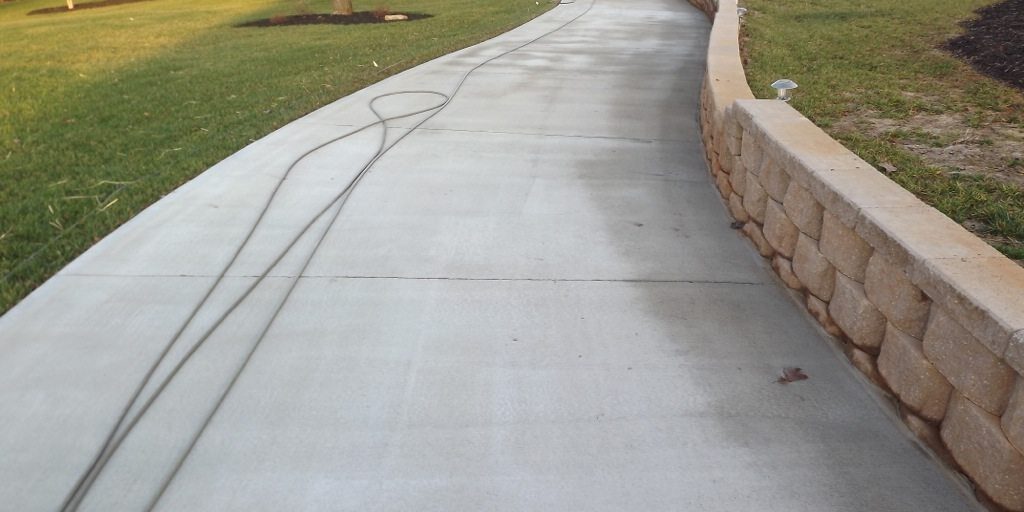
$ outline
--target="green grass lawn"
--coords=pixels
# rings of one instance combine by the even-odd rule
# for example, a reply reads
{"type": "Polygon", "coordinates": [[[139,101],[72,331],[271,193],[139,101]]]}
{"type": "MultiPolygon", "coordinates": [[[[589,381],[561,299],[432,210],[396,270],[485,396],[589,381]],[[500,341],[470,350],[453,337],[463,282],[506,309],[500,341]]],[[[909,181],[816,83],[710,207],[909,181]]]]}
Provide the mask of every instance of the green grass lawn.
{"type": "Polygon", "coordinates": [[[325,25],[235,29],[237,23],[278,15],[330,11],[330,0],[157,0],[49,15],[27,15],[27,11],[64,4],[63,0],[16,0],[0,4],[0,315],[85,249],[160,197],[252,141],[322,105],[411,66],[499,34],[553,7],[551,0],[355,0],[356,11],[385,7],[394,12],[412,11],[434,16],[420,21],[358,26],[325,25]]]}
{"type": "Polygon", "coordinates": [[[853,2],[834,0],[743,0],[749,11],[744,20],[743,44],[748,80],[757,97],[773,97],[769,84],[777,78],[790,77],[800,85],[791,104],[868,162],[888,170],[891,178],[955,220],[965,224],[1011,258],[1024,259],[1024,190],[1005,180],[997,180],[975,172],[968,173],[923,157],[921,152],[956,147],[992,157],[988,169],[1010,175],[1021,172],[1022,161],[995,151],[1002,146],[1013,147],[1019,140],[986,135],[995,125],[1004,133],[1024,133],[1024,94],[978,73],[937,47],[962,31],[957,22],[973,17],[973,10],[995,2],[989,0],[860,0],[853,2]],[[937,130],[942,125],[952,125],[954,129],[937,130]]]}

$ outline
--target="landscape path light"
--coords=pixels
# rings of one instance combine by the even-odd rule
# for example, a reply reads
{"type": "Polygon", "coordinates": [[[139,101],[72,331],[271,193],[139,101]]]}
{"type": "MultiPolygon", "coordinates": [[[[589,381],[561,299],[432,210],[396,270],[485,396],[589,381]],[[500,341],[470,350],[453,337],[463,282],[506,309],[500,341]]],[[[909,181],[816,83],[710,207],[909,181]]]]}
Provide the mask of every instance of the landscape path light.
{"type": "Polygon", "coordinates": [[[797,88],[798,86],[795,82],[789,79],[779,79],[772,83],[771,87],[777,90],[777,99],[787,102],[792,98],[790,91],[797,88]]]}
{"type": "Polygon", "coordinates": [[[746,14],[748,10],[747,9],[742,7],[738,7],[737,10],[737,14],[739,17],[743,17],[746,14]]]}

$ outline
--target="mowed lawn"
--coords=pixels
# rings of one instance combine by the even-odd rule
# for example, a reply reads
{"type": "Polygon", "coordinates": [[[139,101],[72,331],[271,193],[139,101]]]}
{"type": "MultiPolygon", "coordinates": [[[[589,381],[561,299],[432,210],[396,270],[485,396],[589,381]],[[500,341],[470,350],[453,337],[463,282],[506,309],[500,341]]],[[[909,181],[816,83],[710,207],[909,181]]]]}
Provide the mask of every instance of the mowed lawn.
{"type": "Polygon", "coordinates": [[[330,11],[330,0],[154,0],[58,14],[26,15],[29,11],[63,4],[63,0],[15,0],[0,4],[0,314],[99,239],[168,192],[259,137],[331,101],[416,64],[497,35],[552,8],[551,0],[421,0],[355,1],[356,11],[386,7],[393,11],[432,14],[426,20],[370,25],[319,25],[260,28],[235,28],[242,22],[279,15],[330,11]]]}
{"type": "Polygon", "coordinates": [[[988,174],[1024,176],[1024,92],[982,75],[941,48],[944,43],[962,32],[959,22],[975,17],[974,11],[996,0],[861,0],[854,2],[835,0],[743,0],[749,11],[744,20],[742,43],[748,80],[758,97],[773,97],[770,85],[776,78],[789,77],[800,85],[791,104],[843,144],[929,204],[971,229],[1011,258],[1024,259],[1024,188],[1010,181],[992,179],[988,174]],[[952,155],[967,152],[988,158],[985,172],[964,172],[952,155]]]}

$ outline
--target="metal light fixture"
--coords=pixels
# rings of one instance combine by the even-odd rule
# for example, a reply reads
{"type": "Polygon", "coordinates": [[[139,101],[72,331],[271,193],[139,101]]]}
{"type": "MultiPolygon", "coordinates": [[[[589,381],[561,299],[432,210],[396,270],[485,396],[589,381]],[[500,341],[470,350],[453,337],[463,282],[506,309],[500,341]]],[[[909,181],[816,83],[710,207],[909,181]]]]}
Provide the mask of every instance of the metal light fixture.
{"type": "Polygon", "coordinates": [[[737,14],[739,17],[743,17],[746,14],[748,10],[747,9],[742,7],[738,7],[737,10],[737,14]]]}
{"type": "Polygon", "coordinates": [[[772,83],[771,87],[777,90],[777,99],[786,102],[790,101],[792,97],[790,91],[797,88],[798,86],[795,82],[789,79],[779,79],[772,83]]]}

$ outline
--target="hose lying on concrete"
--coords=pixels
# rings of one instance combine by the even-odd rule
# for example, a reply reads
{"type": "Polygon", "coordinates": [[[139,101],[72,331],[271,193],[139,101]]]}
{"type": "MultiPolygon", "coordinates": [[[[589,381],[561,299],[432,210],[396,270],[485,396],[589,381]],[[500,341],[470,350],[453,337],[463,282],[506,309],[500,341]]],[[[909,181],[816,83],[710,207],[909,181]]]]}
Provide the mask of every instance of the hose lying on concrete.
{"type": "MultiPolygon", "coordinates": [[[[584,11],[562,24],[528,41],[481,62],[466,72],[449,94],[426,90],[411,90],[391,92],[373,97],[367,105],[378,120],[329,140],[303,153],[291,163],[272,191],[242,242],[201,299],[162,350],[137,387],[87,469],[79,478],[62,503],[60,510],[64,512],[76,511],[107,464],[138,423],[182,368],[205,342],[248,297],[315,224],[331,211],[328,224],[317,238],[313,248],[305,258],[299,272],[290,284],[229,382],[189,443],[148,503],[146,510],[153,510],[165,493],[265,337],[319,248],[336,221],[355,188],[380,158],[425,123],[444,110],[453,100],[473,73],[492,62],[515,52],[563,29],[591,11],[597,0],[593,0],[584,11]],[[157,370],[208,301],[247,246],[273,204],[285,180],[304,159],[323,148],[377,126],[382,126],[381,138],[375,153],[332,200],[318,211],[289,242],[263,271],[246,289],[203,333],[168,373],[130,419],[129,415],[139,402],[143,392],[151,382],[157,370]],[[411,112],[390,117],[383,117],[376,107],[378,101],[391,97],[417,94],[435,96],[443,100],[438,104],[411,112]],[[390,129],[386,122],[428,113],[428,115],[388,145],[387,140],[390,129]]],[[[560,6],[575,2],[560,2],[560,6]]]]}

